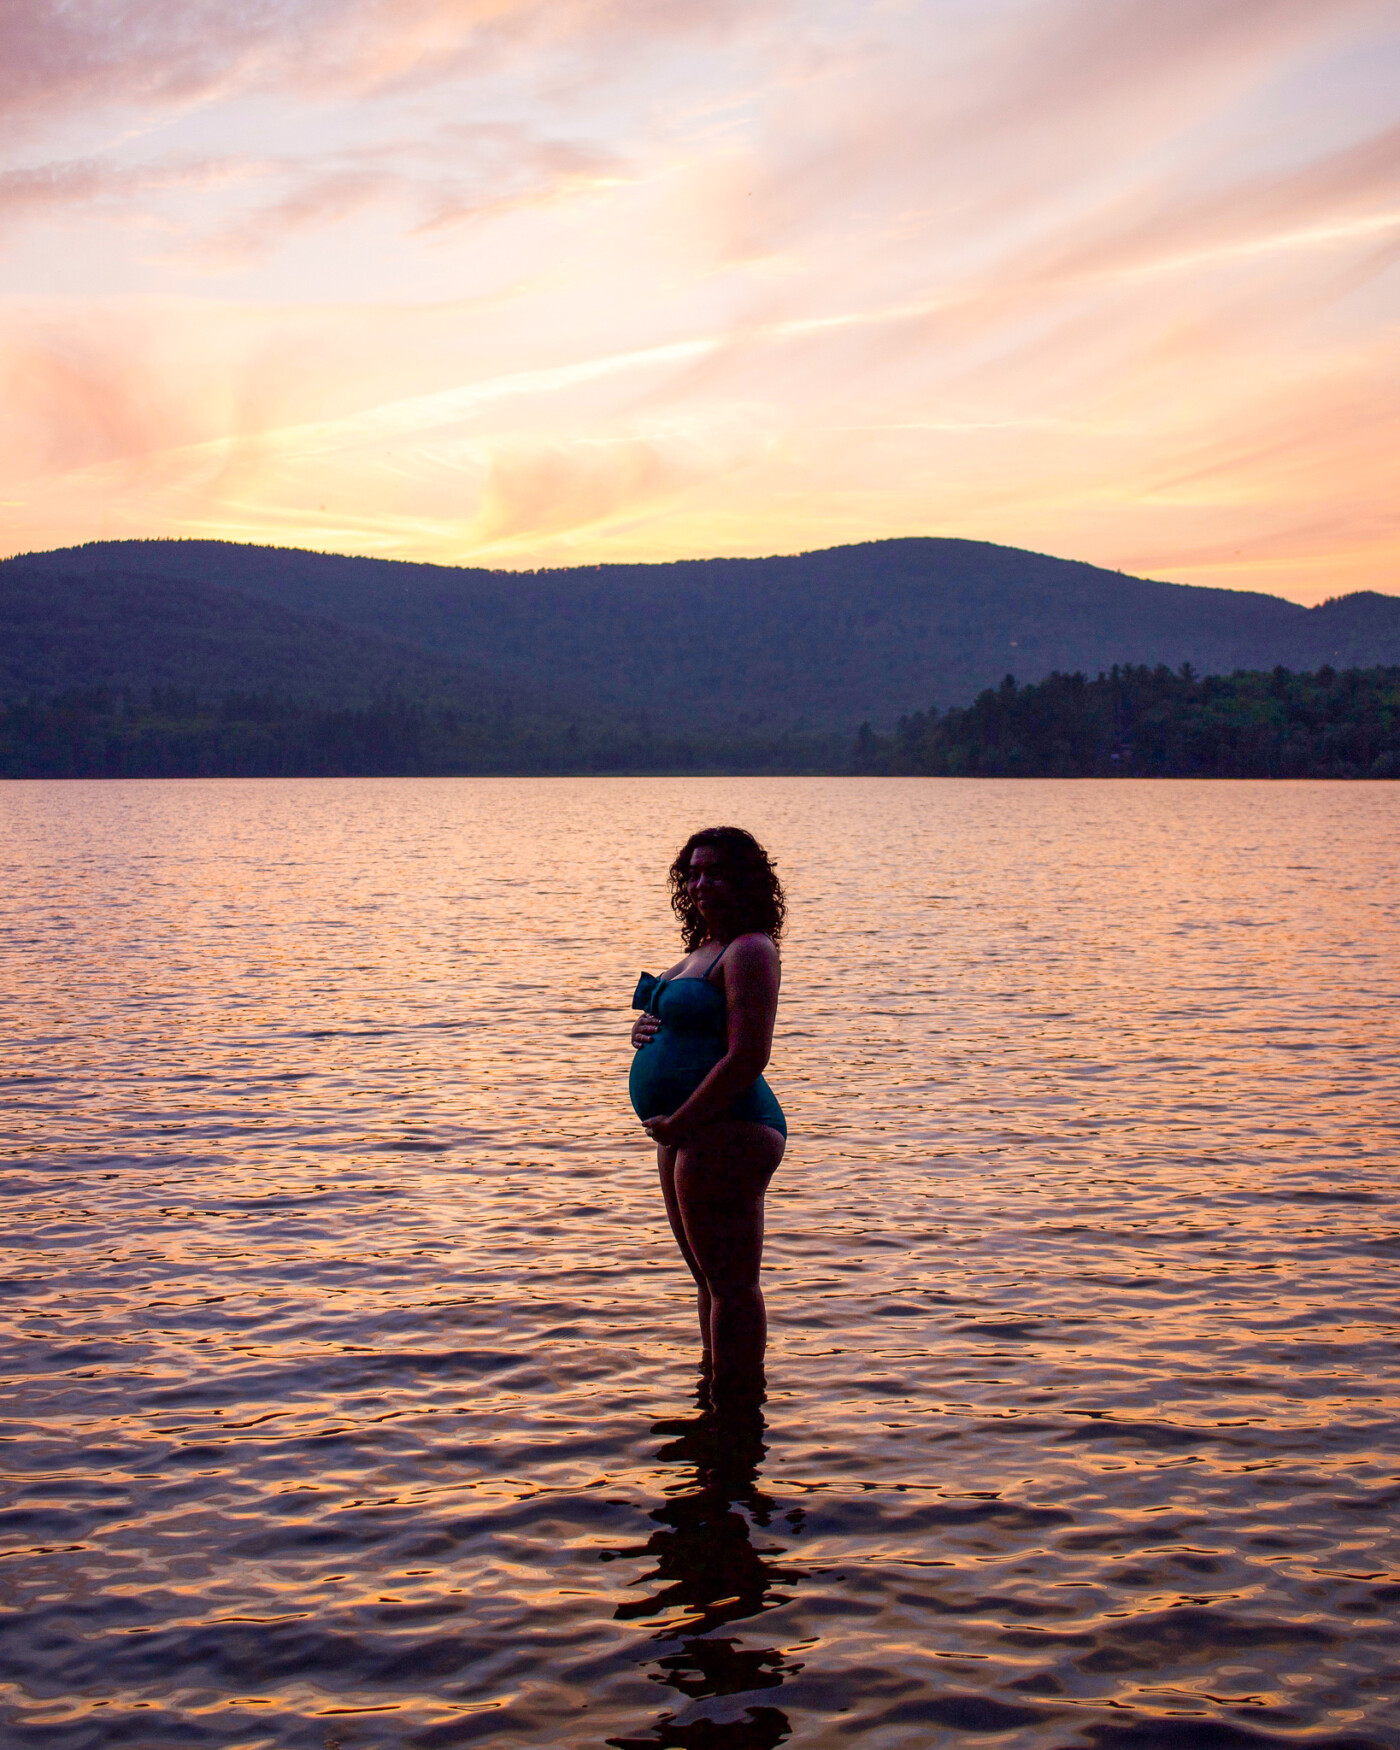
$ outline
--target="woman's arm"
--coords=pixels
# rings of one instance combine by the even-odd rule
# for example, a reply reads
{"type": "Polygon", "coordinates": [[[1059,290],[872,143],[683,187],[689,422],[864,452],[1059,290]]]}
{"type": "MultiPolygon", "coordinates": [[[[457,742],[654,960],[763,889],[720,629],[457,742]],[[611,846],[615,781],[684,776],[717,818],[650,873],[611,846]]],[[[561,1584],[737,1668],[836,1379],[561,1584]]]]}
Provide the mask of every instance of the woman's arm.
{"type": "Polygon", "coordinates": [[[694,1091],[673,1114],[650,1121],[646,1127],[657,1142],[669,1144],[693,1127],[721,1116],[735,1097],[756,1081],[769,1061],[780,982],[780,963],[776,947],[768,936],[756,932],[734,940],[722,969],[727,1010],[726,1052],[694,1091]]]}

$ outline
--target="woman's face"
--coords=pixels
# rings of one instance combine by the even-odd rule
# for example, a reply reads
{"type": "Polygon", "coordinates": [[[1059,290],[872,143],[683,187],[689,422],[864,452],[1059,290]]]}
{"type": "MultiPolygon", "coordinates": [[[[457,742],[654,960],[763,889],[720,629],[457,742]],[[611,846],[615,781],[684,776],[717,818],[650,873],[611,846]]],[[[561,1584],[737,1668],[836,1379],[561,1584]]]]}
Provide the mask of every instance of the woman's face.
{"type": "Polygon", "coordinates": [[[734,889],[728,875],[722,851],[717,846],[701,845],[692,850],[685,882],[686,890],[703,920],[712,927],[721,923],[733,911],[735,898],[734,889]]]}

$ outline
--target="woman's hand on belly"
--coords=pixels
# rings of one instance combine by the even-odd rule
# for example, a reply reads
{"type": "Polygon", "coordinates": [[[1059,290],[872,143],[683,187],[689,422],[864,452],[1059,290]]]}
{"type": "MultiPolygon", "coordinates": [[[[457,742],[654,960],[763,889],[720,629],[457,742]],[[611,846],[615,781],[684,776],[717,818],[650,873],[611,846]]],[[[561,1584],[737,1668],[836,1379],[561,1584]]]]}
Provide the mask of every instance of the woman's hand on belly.
{"type": "Polygon", "coordinates": [[[686,1133],[685,1128],[675,1126],[672,1116],[655,1116],[645,1121],[643,1127],[654,1142],[660,1146],[671,1147],[676,1145],[686,1133]]]}
{"type": "Polygon", "coordinates": [[[631,1031],[631,1043],[634,1049],[639,1049],[649,1043],[659,1030],[662,1023],[653,1015],[643,1012],[636,1018],[631,1031]]]}

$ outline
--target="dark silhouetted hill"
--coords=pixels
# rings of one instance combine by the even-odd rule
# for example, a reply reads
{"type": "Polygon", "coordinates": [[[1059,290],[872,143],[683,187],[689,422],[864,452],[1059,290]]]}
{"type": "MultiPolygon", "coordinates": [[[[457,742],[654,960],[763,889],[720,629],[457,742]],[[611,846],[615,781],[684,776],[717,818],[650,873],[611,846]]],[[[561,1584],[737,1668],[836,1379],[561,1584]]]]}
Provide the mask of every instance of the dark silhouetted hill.
{"type": "Polygon", "coordinates": [[[427,652],[238,590],[189,578],[100,570],[83,574],[11,563],[0,568],[0,698],[46,695],[74,688],[186,688],[209,694],[269,692],[316,703],[350,705],[387,695],[497,702],[514,697],[514,687],[427,652]]]}
{"type": "MultiPolygon", "coordinates": [[[[447,567],[198,541],[112,542],[12,560],[0,567],[0,588],[17,572],[139,573],[187,585],[211,617],[220,590],[341,629],[345,664],[359,671],[381,645],[353,645],[353,638],[386,640],[402,666],[410,649],[572,711],[622,712],[652,733],[682,723],[690,731],[769,735],[799,729],[850,734],[863,719],[885,726],[909,710],[967,702],[1009,672],[1033,681],[1056,671],[1096,673],[1114,665],[1192,664],[1198,672],[1400,663],[1400,598],[1358,593],[1312,609],[1262,594],[1175,585],[980,542],[902,538],[788,557],[586,567],[521,573],[447,567]]],[[[54,582],[54,606],[70,588],[54,582]]],[[[86,659],[66,659],[75,678],[86,659]]]]}
{"type": "Polygon", "coordinates": [[[482,674],[471,666],[228,587],[187,578],[96,569],[85,574],[11,561],[0,567],[0,777],[302,776],[654,771],[785,771],[831,769],[845,758],[840,738],[712,730],[697,736],[689,723],[650,725],[635,715],[570,704],[566,691],[482,674]]]}

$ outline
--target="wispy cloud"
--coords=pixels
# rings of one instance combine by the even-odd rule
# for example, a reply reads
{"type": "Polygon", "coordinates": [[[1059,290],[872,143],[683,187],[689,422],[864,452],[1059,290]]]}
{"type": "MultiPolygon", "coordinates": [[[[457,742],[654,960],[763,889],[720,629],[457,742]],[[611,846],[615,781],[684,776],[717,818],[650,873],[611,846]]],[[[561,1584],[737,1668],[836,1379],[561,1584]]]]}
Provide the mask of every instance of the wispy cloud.
{"type": "Polygon", "coordinates": [[[56,216],[65,208],[99,206],[122,213],[172,190],[201,189],[218,182],[226,182],[246,173],[242,167],[205,161],[169,161],[154,164],[118,165],[98,157],[46,163],[0,172],[0,223],[56,216]]]}
{"type": "Polygon", "coordinates": [[[122,163],[95,157],[0,170],[0,247],[22,226],[51,221],[70,208],[109,222],[150,221],[165,234],[166,249],[189,261],[232,267],[257,262],[288,241],[374,206],[388,209],[408,232],[421,234],[608,185],[623,173],[619,162],[594,144],[538,137],[517,124],[452,124],[423,139],[298,158],[193,157],[171,154],[150,160],[122,163]],[[191,214],[187,197],[219,191],[224,198],[191,214]]]}
{"type": "Polygon", "coordinates": [[[257,91],[328,91],[366,93],[422,81],[446,79],[512,58],[546,56],[564,50],[592,53],[608,46],[712,32],[729,26],[752,10],[734,0],[673,0],[663,8],[642,0],[239,0],[127,0],[119,9],[102,0],[9,0],[5,21],[6,54],[0,62],[0,114],[41,127],[78,107],[177,105],[257,91]]]}

